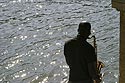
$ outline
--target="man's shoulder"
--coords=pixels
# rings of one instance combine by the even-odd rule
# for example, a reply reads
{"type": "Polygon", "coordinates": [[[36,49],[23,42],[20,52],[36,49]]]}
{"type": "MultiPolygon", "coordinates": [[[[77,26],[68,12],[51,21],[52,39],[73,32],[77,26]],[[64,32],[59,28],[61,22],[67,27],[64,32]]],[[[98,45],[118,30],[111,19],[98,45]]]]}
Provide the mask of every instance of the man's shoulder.
{"type": "Polygon", "coordinates": [[[75,38],[73,38],[65,42],[65,44],[72,44],[76,42],[78,40],[75,38]]]}

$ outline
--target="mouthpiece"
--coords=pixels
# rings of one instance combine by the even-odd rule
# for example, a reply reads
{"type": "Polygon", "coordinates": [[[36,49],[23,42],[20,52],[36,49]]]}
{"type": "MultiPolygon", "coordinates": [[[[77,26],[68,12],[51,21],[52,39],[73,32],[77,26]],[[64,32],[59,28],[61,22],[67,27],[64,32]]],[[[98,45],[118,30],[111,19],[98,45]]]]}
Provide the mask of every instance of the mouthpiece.
{"type": "Polygon", "coordinates": [[[88,39],[95,38],[95,35],[91,35],[93,36],[88,37],[88,39]]]}

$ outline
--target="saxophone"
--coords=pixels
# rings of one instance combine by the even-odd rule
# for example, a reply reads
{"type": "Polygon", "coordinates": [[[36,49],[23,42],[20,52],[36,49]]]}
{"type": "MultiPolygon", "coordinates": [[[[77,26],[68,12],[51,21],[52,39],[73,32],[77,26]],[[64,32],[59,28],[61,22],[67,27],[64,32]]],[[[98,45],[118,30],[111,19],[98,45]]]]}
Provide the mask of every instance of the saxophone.
{"type": "MultiPolygon", "coordinates": [[[[103,62],[98,60],[97,58],[97,72],[100,77],[101,81],[102,81],[103,74],[101,72],[102,68],[106,67],[105,66],[103,62]]],[[[96,57],[97,55],[97,49],[96,38],[94,34],[91,38],[93,38],[93,46],[95,49],[96,57]]]]}

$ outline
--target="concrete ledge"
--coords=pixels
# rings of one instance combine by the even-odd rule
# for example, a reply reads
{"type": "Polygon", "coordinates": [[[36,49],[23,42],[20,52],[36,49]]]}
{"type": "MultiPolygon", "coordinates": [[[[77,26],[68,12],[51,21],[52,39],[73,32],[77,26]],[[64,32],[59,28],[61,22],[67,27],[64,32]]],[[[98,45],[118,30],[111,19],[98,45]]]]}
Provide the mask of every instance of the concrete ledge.
{"type": "Polygon", "coordinates": [[[112,0],[112,7],[115,8],[120,11],[125,11],[125,0],[112,0]]]}

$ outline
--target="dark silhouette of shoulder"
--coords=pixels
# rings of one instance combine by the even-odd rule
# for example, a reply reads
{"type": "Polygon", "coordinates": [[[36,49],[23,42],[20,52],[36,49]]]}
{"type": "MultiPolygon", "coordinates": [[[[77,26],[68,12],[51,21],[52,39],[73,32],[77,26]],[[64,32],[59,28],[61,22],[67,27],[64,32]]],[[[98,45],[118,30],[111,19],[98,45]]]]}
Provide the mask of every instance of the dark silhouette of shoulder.
{"type": "Polygon", "coordinates": [[[65,42],[65,45],[72,45],[76,43],[77,42],[77,38],[72,38],[74,39],[71,39],[65,42]]]}

